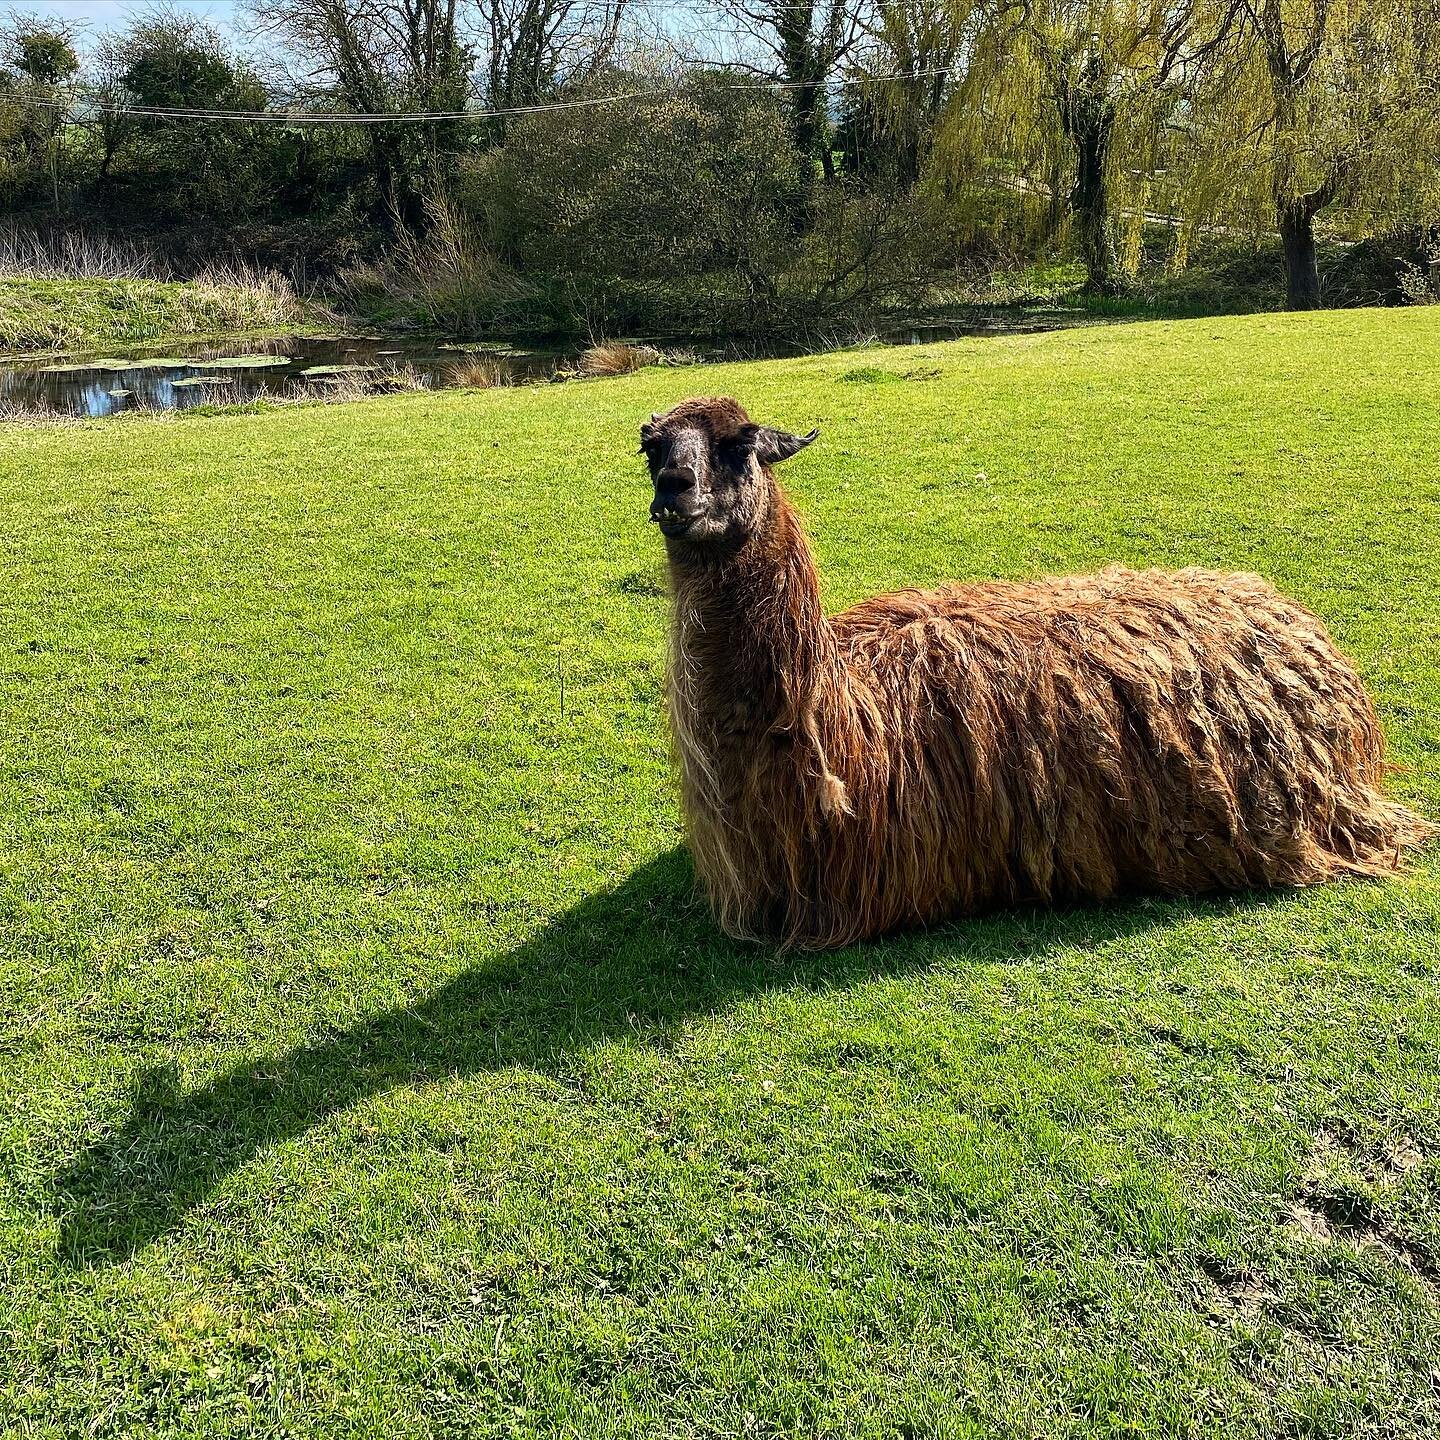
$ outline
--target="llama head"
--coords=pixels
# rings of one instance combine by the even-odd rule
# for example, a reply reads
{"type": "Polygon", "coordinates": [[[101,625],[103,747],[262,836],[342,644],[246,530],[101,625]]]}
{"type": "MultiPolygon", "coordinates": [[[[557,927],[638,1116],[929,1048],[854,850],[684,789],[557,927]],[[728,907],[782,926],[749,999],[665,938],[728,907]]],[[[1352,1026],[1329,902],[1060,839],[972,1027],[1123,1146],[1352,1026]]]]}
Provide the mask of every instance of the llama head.
{"type": "Polygon", "coordinates": [[[760,528],[770,510],[775,486],[768,467],[797,453],[817,437],[818,430],[802,437],[753,423],[737,401],[724,396],[685,400],[665,414],[655,414],[641,428],[641,452],[648,460],[654,491],[649,518],[659,526],[671,550],[720,549],[738,545],[760,528]]]}

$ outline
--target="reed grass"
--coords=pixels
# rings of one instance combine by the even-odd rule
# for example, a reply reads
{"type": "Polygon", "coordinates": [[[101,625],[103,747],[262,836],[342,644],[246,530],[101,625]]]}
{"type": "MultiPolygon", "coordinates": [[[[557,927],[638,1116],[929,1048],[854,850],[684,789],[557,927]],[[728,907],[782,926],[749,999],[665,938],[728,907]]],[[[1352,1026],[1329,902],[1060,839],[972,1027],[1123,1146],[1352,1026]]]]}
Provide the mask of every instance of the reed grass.
{"type": "Polygon", "coordinates": [[[660,363],[663,353],[650,345],[611,341],[600,341],[580,354],[577,367],[581,375],[592,378],[609,377],[629,373],[660,363]]]}
{"type": "Polygon", "coordinates": [[[358,263],[340,275],[339,293],[359,309],[378,313],[402,310],[421,323],[453,334],[479,334],[493,327],[506,309],[530,294],[530,286],[497,259],[474,224],[454,204],[441,197],[429,203],[424,234],[402,229],[392,249],[380,259],[358,263]]]}
{"type": "Polygon", "coordinates": [[[507,362],[500,358],[467,357],[455,365],[450,373],[451,385],[460,388],[485,389],[516,384],[515,371],[507,362]]]}

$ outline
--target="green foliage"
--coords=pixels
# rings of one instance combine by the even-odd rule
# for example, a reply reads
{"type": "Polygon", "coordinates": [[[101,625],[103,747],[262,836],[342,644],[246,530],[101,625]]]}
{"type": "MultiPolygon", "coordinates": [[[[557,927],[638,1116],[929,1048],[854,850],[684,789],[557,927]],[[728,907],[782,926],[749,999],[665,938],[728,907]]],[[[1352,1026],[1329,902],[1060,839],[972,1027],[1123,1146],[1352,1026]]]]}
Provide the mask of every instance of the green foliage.
{"type": "Polygon", "coordinates": [[[1440,538],[1433,524],[1440,414],[1416,382],[1434,371],[1440,311],[1389,311],[1122,326],[866,354],[874,369],[941,368],[926,384],[837,385],[855,355],[640,374],[590,385],[456,392],[252,414],[5,431],[0,457],[6,672],[0,795],[0,1413],[15,1434],[269,1440],[335,1437],[965,1436],[972,1440],[1428,1439],[1440,1430],[1433,1264],[1440,1251],[1440,850],[1391,883],[991,916],[826,956],[780,955],[720,939],[691,889],[660,707],[667,600],[635,433],[641,419],[698,388],[739,395],[757,418],[823,435],[787,472],[835,608],[896,586],[1132,563],[1256,568],[1324,616],[1377,695],[1405,797],[1440,815],[1440,538]]]}
{"type": "MultiPolygon", "coordinates": [[[[176,221],[186,217],[203,217],[214,227],[263,207],[291,141],[279,143],[263,129],[225,122],[176,121],[130,121],[119,135],[106,172],[107,188],[142,204],[153,219],[176,221]]],[[[106,62],[115,76],[115,96],[125,103],[156,107],[235,110],[264,109],[268,98],[264,84],[228,51],[215,29],[189,15],[164,13],[138,21],[119,37],[107,41],[106,62]]]]}
{"type": "Polygon", "coordinates": [[[9,39],[9,60],[20,73],[39,85],[55,86],[71,78],[79,68],[79,61],[69,34],[61,30],[26,24],[14,31],[9,39]]]}
{"type": "MultiPolygon", "coordinates": [[[[65,27],[18,19],[0,37],[0,206],[40,229],[142,231],[187,269],[222,249],[332,278],[372,317],[460,329],[767,333],[798,338],[940,303],[978,271],[1079,260],[1087,299],[1117,310],[1155,289],[1147,231],[1155,211],[1179,221],[1165,266],[1178,274],[1208,234],[1285,244],[1290,302],[1318,303],[1314,248],[1336,234],[1363,241],[1440,221],[1440,13],[1429,0],[1149,0],[1129,5],[1113,0],[873,0],[861,24],[849,0],[814,7],[728,5],[798,87],[782,91],[685,61],[655,37],[639,41],[634,7],[598,0],[547,8],[536,0],[505,0],[479,28],[445,0],[346,6],[323,0],[264,0],[268,33],[305,82],[264,79],[195,15],[154,11],[101,38],[78,71],[65,27]],[[249,111],[294,104],[325,112],[442,112],[432,123],[302,127],[129,114],[134,105],[249,111]],[[537,113],[464,118],[488,84],[497,98],[539,103],[537,113]]],[[[1428,270],[1388,293],[1429,293],[1428,270]]]]}
{"type": "Polygon", "coordinates": [[[7,30],[0,30],[0,68],[0,85],[0,198],[17,207],[47,191],[53,201],[58,197],[61,138],[65,125],[66,94],[64,86],[80,67],[69,29],[53,22],[43,22],[24,15],[12,14],[7,30]]]}
{"type": "Polygon", "coordinates": [[[444,197],[429,204],[424,233],[402,229],[395,243],[381,259],[349,266],[338,279],[348,304],[378,322],[393,324],[400,320],[452,334],[476,335],[492,329],[522,329],[533,322],[538,309],[535,290],[499,261],[471,219],[444,197]]]}
{"type": "Polygon", "coordinates": [[[514,267],[547,277],[539,304],[558,328],[793,333],[914,298],[942,258],[924,196],[848,182],[819,186],[792,138],[789,121],[772,96],[734,90],[732,81],[693,80],[679,95],[660,92],[625,106],[524,117],[508,130],[505,145],[472,165],[463,195],[488,215],[497,249],[514,267]]]}
{"type": "Polygon", "coordinates": [[[796,242],[793,215],[808,185],[808,168],[794,145],[785,115],[770,96],[735,91],[700,77],[675,94],[660,91],[625,105],[526,116],[509,127],[504,147],[474,163],[464,192],[486,214],[499,252],[510,263],[547,276],[565,290],[578,319],[598,305],[617,323],[651,323],[673,305],[701,325],[744,303],[763,304],[776,293],[778,275],[792,259],[796,242]]]}
{"type": "Polygon", "coordinates": [[[163,21],[143,22],[132,29],[125,42],[122,82],[134,104],[152,107],[221,108],[249,108],[246,104],[264,105],[264,88],[243,75],[221,49],[213,32],[167,19],[163,21]]]}

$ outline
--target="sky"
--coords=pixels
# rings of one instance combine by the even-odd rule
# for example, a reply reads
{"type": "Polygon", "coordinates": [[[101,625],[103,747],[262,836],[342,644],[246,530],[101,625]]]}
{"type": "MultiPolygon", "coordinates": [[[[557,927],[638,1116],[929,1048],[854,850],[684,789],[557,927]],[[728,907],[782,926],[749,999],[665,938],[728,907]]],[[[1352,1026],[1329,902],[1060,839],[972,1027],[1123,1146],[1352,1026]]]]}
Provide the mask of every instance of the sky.
{"type": "MultiPolygon", "coordinates": [[[[62,19],[74,26],[79,33],[80,47],[83,52],[85,38],[100,35],[111,29],[122,28],[134,13],[157,7],[142,0],[11,0],[5,7],[6,13],[34,14],[62,19]]],[[[208,20],[229,37],[238,41],[244,39],[238,0],[178,0],[177,7],[208,20]]]]}
{"type": "MultiPolygon", "coordinates": [[[[124,28],[133,16],[151,9],[174,7],[207,20],[243,53],[254,52],[256,38],[254,20],[245,10],[250,0],[0,0],[0,18],[11,12],[64,19],[77,30],[77,48],[84,54],[88,42],[111,30],[124,28]]],[[[690,8],[706,9],[705,0],[655,0],[660,28],[688,38],[692,46],[707,53],[720,51],[723,26],[717,28],[715,16],[712,12],[702,24],[690,8]]],[[[641,0],[635,0],[633,13],[641,13],[641,0]]]]}

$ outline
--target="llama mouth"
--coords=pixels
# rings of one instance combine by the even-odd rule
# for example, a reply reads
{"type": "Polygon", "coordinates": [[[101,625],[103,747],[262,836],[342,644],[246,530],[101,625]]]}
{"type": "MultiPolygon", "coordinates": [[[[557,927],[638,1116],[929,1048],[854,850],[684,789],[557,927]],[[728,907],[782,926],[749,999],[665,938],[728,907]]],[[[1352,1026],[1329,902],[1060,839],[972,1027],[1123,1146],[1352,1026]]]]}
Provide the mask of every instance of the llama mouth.
{"type": "Polygon", "coordinates": [[[685,514],[675,511],[664,511],[651,516],[652,522],[657,524],[662,534],[672,538],[684,536],[704,518],[702,514],[685,514]]]}

